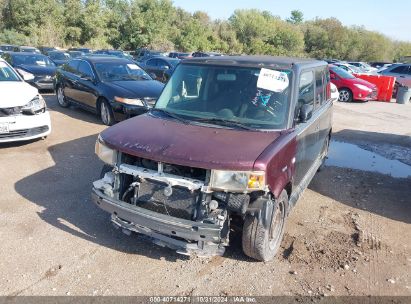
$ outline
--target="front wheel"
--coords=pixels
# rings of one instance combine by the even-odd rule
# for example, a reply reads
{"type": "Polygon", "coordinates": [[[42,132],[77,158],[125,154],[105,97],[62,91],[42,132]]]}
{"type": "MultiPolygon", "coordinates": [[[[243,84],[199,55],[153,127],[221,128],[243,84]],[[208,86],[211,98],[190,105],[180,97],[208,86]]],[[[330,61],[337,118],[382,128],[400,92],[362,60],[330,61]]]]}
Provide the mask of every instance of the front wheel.
{"type": "Polygon", "coordinates": [[[103,124],[109,126],[113,125],[115,121],[113,111],[110,105],[106,100],[102,100],[99,109],[100,107],[100,117],[103,124]]]}
{"type": "Polygon", "coordinates": [[[273,205],[271,214],[268,217],[269,221],[264,225],[263,220],[254,215],[247,215],[244,222],[242,238],[242,246],[245,254],[250,257],[260,261],[268,261],[272,260],[278,251],[283,237],[285,220],[287,215],[288,201],[288,196],[285,190],[283,190],[278,199],[271,202],[273,205]]]}
{"type": "Polygon", "coordinates": [[[339,92],[339,99],[337,99],[341,102],[352,102],[353,100],[353,96],[352,92],[348,89],[341,89],[339,92]]]}
{"type": "Polygon", "coordinates": [[[62,85],[59,85],[57,89],[57,98],[58,102],[61,107],[66,108],[70,106],[70,103],[67,99],[64,94],[64,91],[62,85]]]}

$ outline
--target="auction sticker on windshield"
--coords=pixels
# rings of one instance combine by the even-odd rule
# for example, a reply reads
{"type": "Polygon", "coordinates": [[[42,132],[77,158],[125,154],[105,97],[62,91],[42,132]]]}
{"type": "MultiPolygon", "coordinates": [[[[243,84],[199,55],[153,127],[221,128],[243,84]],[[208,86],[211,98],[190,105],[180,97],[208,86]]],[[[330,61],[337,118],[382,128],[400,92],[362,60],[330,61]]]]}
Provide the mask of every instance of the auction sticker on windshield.
{"type": "Polygon", "coordinates": [[[286,73],[274,70],[262,68],[259,75],[257,83],[257,88],[268,90],[274,92],[281,92],[285,90],[289,85],[289,79],[287,74],[286,73]]]}
{"type": "Polygon", "coordinates": [[[0,134],[8,133],[10,132],[9,129],[9,124],[7,123],[0,123],[0,134]]]}
{"type": "Polygon", "coordinates": [[[132,70],[140,70],[140,68],[135,64],[127,64],[127,67],[132,70]]]}

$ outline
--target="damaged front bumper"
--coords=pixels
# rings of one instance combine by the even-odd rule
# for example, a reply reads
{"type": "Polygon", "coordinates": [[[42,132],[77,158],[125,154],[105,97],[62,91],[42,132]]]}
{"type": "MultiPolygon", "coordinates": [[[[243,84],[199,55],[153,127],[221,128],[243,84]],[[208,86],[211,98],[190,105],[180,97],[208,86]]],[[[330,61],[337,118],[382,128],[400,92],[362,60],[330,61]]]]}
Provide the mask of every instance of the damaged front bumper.
{"type": "Polygon", "coordinates": [[[152,237],[154,242],[159,245],[168,247],[175,250],[180,254],[204,256],[222,255],[225,248],[221,237],[222,225],[197,222],[178,218],[144,209],[110,197],[98,189],[93,188],[92,193],[92,199],[98,206],[112,215],[112,222],[117,226],[128,231],[132,231],[152,237]]]}

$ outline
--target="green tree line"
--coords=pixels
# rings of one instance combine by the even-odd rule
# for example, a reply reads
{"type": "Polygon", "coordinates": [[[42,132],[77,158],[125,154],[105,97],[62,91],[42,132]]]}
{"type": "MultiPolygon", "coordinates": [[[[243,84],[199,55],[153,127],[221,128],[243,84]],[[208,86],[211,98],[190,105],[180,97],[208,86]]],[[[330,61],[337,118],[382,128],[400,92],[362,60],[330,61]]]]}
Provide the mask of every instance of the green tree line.
{"type": "Polygon", "coordinates": [[[0,0],[1,17],[0,22],[0,43],[69,47],[74,46],[85,46],[93,48],[119,48],[127,50],[134,50],[140,47],[146,47],[168,51],[172,50],[187,51],[218,51],[230,54],[261,54],[357,60],[365,61],[388,60],[396,60],[405,55],[411,55],[411,42],[395,41],[380,33],[367,30],[363,27],[346,27],[336,18],[306,20],[300,11],[292,11],[290,17],[284,20],[270,12],[251,9],[234,11],[229,20],[212,20],[206,12],[199,11],[192,14],[176,6],[169,0],[0,0]]]}

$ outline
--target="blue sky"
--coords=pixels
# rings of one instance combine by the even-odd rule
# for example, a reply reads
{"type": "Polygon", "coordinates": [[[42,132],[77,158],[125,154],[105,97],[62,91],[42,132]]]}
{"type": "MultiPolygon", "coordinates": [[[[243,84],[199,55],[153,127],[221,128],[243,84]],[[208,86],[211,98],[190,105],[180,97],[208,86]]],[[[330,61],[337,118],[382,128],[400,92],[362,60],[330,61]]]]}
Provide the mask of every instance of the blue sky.
{"type": "Polygon", "coordinates": [[[362,25],[371,30],[375,30],[395,39],[411,41],[411,0],[342,0],[338,1],[322,0],[249,0],[173,0],[174,4],[190,12],[201,10],[207,12],[212,18],[226,19],[232,14],[235,9],[239,9],[254,8],[262,10],[266,10],[285,19],[289,16],[292,10],[297,9],[302,11],[306,20],[312,19],[318,16],[323,18],[332,17],[336,17],[345,25],[362,25]]]}

